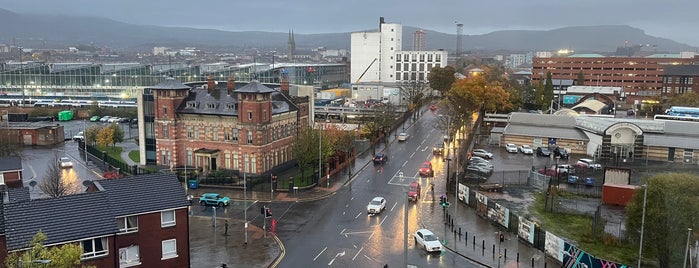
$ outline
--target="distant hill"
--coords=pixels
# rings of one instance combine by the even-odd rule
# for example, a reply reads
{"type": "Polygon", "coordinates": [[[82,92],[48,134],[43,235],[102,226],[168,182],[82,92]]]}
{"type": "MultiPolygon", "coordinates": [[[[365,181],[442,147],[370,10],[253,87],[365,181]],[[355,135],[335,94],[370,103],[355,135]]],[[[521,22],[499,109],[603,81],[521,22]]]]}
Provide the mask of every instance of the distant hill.
{"type": "MultiPolygon", "coordinates": [[[[251,31],[237,32],[179,27],[167,27],[130,24],[102,18],[36,14],[22,14],[0,9],[0,36],[0,43],[12,44],[13,40],[26,47],[37,48],[57,48],[86,44],[91,44],[125,50],[151,51],[153,46],[158,46],[238,49],[251,48],[286,51],[288,33],[251,31]]],[[[570,48],[580,52],[612,52],[627,41],[630,45],[649,44],[659,52],[697,51],[697,48],[667,39],[655,37],[645,34],[643,30],[624,25],[588,26],[568,27],[545,31],[532,31],[518,30],[498,31],[482,35],[464,35],[463,40],[463,51],[477,50],[540,51],[570,48]]],[[[295,34],[296,48],[304,48],[322,47],[345,49],[350,49],[350,33],[307,34],[295,34]]],[[[456,45],[456,35],[423,29],[427,34],[427,48],[431,50],[442,49],[453,52],[456,45]]],[[[412,35],[418,28],[403,25],[403,50],[410,50],[412,46],[412,35]]]]}

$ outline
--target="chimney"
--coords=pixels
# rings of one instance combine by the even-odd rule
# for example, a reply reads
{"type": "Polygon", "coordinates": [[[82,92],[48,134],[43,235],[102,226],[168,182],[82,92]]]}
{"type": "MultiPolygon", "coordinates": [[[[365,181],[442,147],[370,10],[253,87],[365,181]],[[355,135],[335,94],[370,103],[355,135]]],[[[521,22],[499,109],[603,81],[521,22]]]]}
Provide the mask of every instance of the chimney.
{"type": "Polygon", "coordinates": [[[228,78],[227,85],[227,89],[228,95],[231,95],[233,90],[235,89],[235,81],[233,75],[229,75],[228,78]]]}
{"type": "Polygon", "coordinates": [[[288,77],[284,76],[281,79],[280,88],[281,92],[286,95],[289,96],[289,84],[288,77]]]}
{"type": "Polygon", "coordinates": [[[207,90],[208,94],[210,94],[212,93],[214,89],[216,84],[214,78],[214,76],[210,74],[207,78],[207,90]]]}

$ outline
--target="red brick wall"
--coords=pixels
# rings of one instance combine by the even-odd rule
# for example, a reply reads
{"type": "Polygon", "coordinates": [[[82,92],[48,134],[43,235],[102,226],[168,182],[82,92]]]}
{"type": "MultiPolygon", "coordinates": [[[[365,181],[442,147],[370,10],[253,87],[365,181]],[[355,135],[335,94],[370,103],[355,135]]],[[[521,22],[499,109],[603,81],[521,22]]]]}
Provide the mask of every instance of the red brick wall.
{"type": "Polygon", "coordinates": [[[132,245],[139,245],[140,256],[141,260],[141,267],[189,267],[189,261],[188,217],[186,209],[180,209],[176,211],[176,225],[171,227],[161,227],[161,216],[160,212],[142,215],[138,216],[138,223],[139,227],[138,232],[122,235],[118,235],[115,250],[118,253],[119,248],[123,248],[132,245]],[[161,261],[162,253],[162,240],[176,239],[178,255],[178,257],[161,261]]]}

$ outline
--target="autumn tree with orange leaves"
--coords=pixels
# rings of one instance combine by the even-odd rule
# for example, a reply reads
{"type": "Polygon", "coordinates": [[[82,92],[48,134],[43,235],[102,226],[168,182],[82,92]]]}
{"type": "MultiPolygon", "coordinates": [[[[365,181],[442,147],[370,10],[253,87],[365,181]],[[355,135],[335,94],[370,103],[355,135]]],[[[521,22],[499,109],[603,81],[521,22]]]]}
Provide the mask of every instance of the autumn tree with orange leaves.
{"type": "Polygon", "coordinates": [[[457,80],[447,94],[446,98],[450,105],[454,114],[469,115],[478,110],[483,104],[486,112],[502,112],[511,110],[513,106],[510,100],[510,95],[500,84],[489,84],[483,76],[475,76],[464,79],[457,80]]]}

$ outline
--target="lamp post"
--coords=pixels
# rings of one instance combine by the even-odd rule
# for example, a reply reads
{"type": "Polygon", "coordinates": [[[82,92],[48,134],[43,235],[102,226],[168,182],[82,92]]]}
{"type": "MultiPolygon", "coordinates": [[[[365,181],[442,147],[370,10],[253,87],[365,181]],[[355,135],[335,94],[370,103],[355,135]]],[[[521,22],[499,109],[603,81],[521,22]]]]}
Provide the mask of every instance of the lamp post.
{"type": "Polygon", "coordinates": [[[643,183],[642,187],[644,187],[644,195],[642,213],[642,218],[640,235],[639,248],[638,260],[637,267],[640,268],[641,266],[642,253],[643,239],[644,231],[645,215],[647,192],[648,185],[643,183]]]}
{"type": "Polygon", "coordinates": [[[403,238],[403,247],[404,252],[403,254],[404,260],[404,264],[407,268],[408,262],[407,258],[408,240],[408,203],[409,205],[408,198],[409,198],[407,193],[410,189],[405,186],[403,173],[402,171],[398,173],[400,178],[404,193],[404,217],[403,221],[404,227],[403,233],[404,231],[403,238]]]}
{"type": "Polygon", "coordinates": [[[22,100],[21,104],[23,108],[24,107],[25,99],[24,77],[23,72],[23,62],[22,57],[23,51],[23,47],[18,47],[19,51],[20,71],[20,82],[22,94],[22,100]]]}
{"type": "Polygon", "coordinates": [[[248,236],[247,229],[248,225],[247,216],[247,181],[246,177],[247,169],[247,159],[245,155],[243,155],[244,165],[243,169],[244,187],[244,200],[245,204],[244,211],[244,242],[247,247],[248,241],[248,236]]]}
{"type": "Polygon", "coordinates": [[[687,234],[687,239],[684,256],[683,261],[683,268],[686,268],[687,266],[687,261],[689,249],[689,244],[692,228],[687,228],[688,233],[687,234]]]}
{"type": "Polygon", "coordinates": [[[272,83],[275,83],[276,81],[276,77],[274,69],[275,65],[275,55],[276,51],[271,51],[272,55],[272,75],[273,75],[272,79],[272,83]]]}

